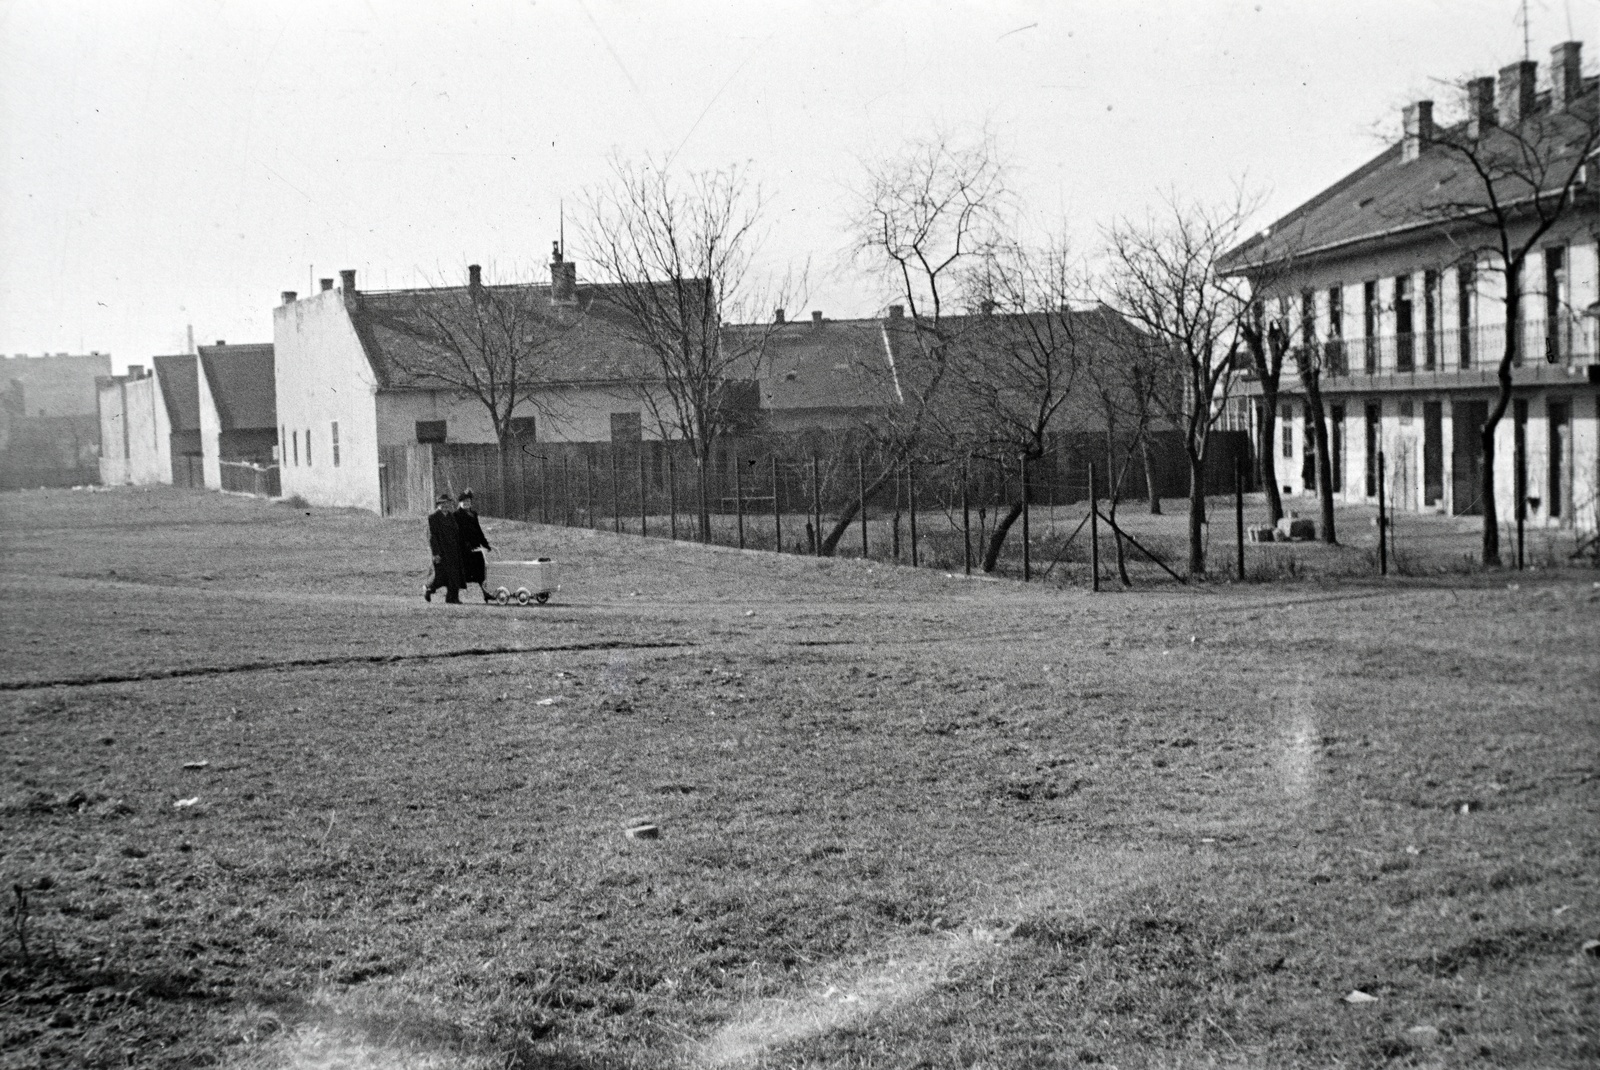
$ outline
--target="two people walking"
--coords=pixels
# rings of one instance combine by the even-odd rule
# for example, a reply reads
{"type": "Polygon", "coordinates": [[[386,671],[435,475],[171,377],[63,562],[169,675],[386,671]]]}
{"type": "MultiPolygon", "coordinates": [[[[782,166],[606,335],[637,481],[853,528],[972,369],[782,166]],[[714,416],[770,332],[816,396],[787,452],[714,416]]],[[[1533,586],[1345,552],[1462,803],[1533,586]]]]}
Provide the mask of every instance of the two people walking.
{"type": "Polygon", "coordinates": [[[492,599],[484,586],[486,578],[486,559],[482,551],[492,550],[477,518],[471,489],[464,489],[458,500],[443,492],[437,497],[435,510],[428,517],[429,542],[434,572],[425,589],[424,598],[430,602],[435,590],[445,589],[447,603],[460,603],[459,592],[469,584],[477,583],[486,603],[492,599]]]}

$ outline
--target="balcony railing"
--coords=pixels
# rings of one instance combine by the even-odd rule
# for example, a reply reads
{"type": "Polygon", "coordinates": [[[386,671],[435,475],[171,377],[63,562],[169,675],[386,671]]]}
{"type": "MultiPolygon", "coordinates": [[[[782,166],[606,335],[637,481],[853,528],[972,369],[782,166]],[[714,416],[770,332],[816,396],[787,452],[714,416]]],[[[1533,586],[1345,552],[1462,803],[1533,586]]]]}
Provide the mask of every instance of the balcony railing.
{"type": "MultiPolygon", "coordinates": [[[[1319,344],[1320,366],[1325,377],[1410,375],[1495,370],[1504,353],[1506,331],[1503,323],[1466,329],[1329,340],[1319,344]]],[[[1513,366],[1583,366],[1597,361],[1594,328],[1574,316],[1557,320],[1522,320],[1518,325],[1513,366]]]]}

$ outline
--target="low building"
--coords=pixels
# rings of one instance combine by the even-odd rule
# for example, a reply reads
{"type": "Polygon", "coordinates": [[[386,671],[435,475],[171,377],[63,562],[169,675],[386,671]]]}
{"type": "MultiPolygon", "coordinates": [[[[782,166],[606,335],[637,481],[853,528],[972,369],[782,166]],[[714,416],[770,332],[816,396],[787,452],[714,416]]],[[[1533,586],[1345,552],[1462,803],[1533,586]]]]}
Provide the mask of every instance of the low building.
{"type": "Polygon", "coordinates": [[[156,395],[160,398],[168,430],[167,454],[171,467],[170,482],[179,487],[204,488],[204,453],[201,429],[199,371],[198,357],[193,354],[155,356],[152,360],[156,395]]]}
{"type": "Polygon", "coordinates": [[[278,464],[279,423],[277,417],[274,348],[272,344],[229,345],[220,339],[214,346],[199,346],[197,357],[197,397],[204,484],[207,488],[274,496],[279,493],[278,464]]]}
{"type": "Polygon", "coordinates": [[[126,375],[98,377],[97,382],[101,448],[99,460],[100,482],[106,485],[146,485],[173,482],[171,453],[172,437],[170,418],[153,368],[131,364],[126,375]]]}
{"type": "MultiPolygon", "coordinates": [[[[1513,63],[1494,78],[1469,82],[1466,119],[1448,128],[1435,127],[1430,100],[1405,108],[1403,138],[1229,254],[1224,267],[1251,280],[1269,312],[1281,318],[1317,365],[1329,423],[1331,479],[1336,500],[1375,503],[1381,489],[1393,508],[1463,515],[1482,515],[1480,430],[1498,397],[1497,369],[1507,340],[1503,262],[1488,249],[1496,232],[1485,227],[1483,180],[1453,145],[1471,144],[1490,154],[1517,151],[1543,172],[1541,191],[1547,198],[1569,174],[1577,176],[1571,206],[1544,230],[1529,208],[1534,202],[1506,155],[1497,188],[1514,242],[1534,241],[1521,275],[1511,403],[1495,434],[1495,511],[1503,523],[1515,518],[1519,486],[1529,524],[1594,530],[1600,501],[1600,364],[1596,335],[1600,303],[1600,160],[1595,139],[1600,102],[1597,78],[1582,76],[1580,44],[1569,41],[1553,49],[1549,82],[1540,87],[1534,62],[1513,63]]],[[[1316,477],[1305,391],[1290,360],[1283,375],[1277,436],[1278,483],[1290,495],[1314,495],[1316,477]]],[[[1246,384],[1260,421],[1260,384],[1246,384]]]]}

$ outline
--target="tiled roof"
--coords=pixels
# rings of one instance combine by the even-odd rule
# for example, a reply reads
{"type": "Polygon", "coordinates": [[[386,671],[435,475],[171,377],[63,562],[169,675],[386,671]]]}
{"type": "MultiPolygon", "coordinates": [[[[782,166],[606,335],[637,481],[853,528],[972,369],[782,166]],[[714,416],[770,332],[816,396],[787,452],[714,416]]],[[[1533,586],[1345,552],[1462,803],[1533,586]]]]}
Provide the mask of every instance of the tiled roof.
{"type": "Polygon", "coordinates": [[[277,429],[275,398],[274,347],[268,344],[199,346],[198,351],[224,431],[264,429],[277,429]]]}
{"type": "Polygon", "coordinates": [[[173,432],[191,432],[199,430],[198,364],[193,354],[154,356],[152,360],[159,376],[162,396],[173,432]]]}
{"type": "Polygon", "coordinates": [[[768,331],[760,372],[761,408],[774,410],[879,407],[895,402],[885,347],[882,320],[797,321],[780,325],[733,326],[726,329],[731,334],[738,332],[754,335],[768,331]]]}
{"type": "MultiPolygon", "coordinates": [[[[1402,161],[1402,146],[1397,143],[1225,255],[1218,264],[1225,270],[1240,270],[1292,256],[1305,257],[1439,223],[1440,215],[1452,205],[1484,200],[1482,182],[1460,155],[1437,144],[1425,146],[1416,160],[1402,161]]],[[[1541,145],[1556,151],[1581,135],[1585,124],[1594,124],[1600,95],[1595,78],[1589,78],[1566,112],[1553,114],[1548,111],[1548,93],[1540,97],[1533,120],[1538,127],[1523,126],[1524,131],[1538,130],[1541,145]]],[[[1440,137],[1463,138],[1464,124],[1444,129],[1440,137]]],[[[1485,136],[1512,143],[1512,137],[1498,128],[1485,136]]],[[[1526,196],[1526,192],[1502,187],[1500,195],[1526,196]]]]}
{"type": "MultiPolygon", "coordinates": [[[[544,329],[566,332],[538,376],[541,381],[561,383],[632,382],[658,380],[655,356],[624,336],[622,311],[606,297],[605,285],[579,285],[576,306],[551,306],[549,285],[485,286],[531,308],[544,329]]],[[[358,293],[351,305],[351,319],[383,388],[445,389],[444,381],[427,373],[430,364],[447,359],[417,336],[416,325],[427,311],[446,314],[466,299],[466,287],[358,293]]]]}

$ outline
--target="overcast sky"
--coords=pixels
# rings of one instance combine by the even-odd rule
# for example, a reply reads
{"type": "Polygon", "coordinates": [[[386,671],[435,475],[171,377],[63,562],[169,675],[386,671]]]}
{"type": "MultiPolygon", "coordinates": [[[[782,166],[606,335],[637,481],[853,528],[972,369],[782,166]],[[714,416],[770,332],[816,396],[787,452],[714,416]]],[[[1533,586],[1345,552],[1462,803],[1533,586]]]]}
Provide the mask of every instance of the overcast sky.
{"type": "MultiPolygon", "coordinates": [[[[653,153],[689,170],[746,163],[770,193],[768,259],[812,263],[809,307],[839,317],[877,314],[892,296],[846,262],[845,220],[865,162],[894,153],[906,139],[942,131],[960,141],[988,125],[1014,171],[1017,190],[1036,221],[1063,221],[1086,249],[1115,216],[1140,215],[1168,189],[1203,199],[1223,198],[1240,178],[1266,193],[1264,224],[1376,154],[1409,99],[1450,99],[1448,83],[1522,58],[1519,0],[1253,0],[916,2],[551,0],[421,0],[0,2],[0,353],[110,350],[118,367],[182,349],[188,324],[199,341],[268,342],[278,293],[354,267],[362,287],[401,287],[457,277],[469,261],[491,265],[498,279],[543,271],[561,211],[606,177],[607,155],[653,153]]],[[[1545,79],[1551,45],[1582,39],[1588,72],[1600,57],[1600,0],[1529,0],[1532,53],[1545,79]]],[[[583,252],[569,227],[569,250],[584,273],[583,252]]]]}

